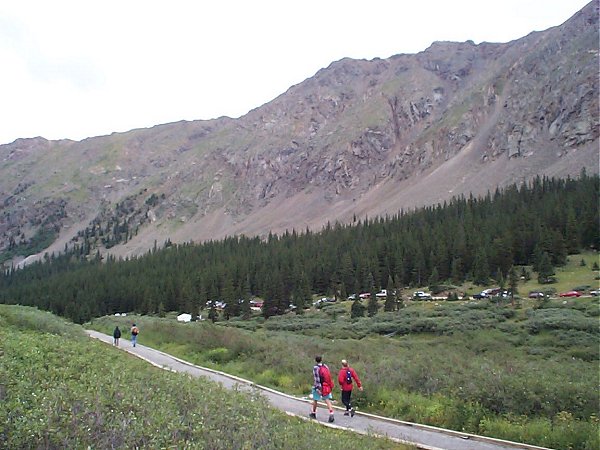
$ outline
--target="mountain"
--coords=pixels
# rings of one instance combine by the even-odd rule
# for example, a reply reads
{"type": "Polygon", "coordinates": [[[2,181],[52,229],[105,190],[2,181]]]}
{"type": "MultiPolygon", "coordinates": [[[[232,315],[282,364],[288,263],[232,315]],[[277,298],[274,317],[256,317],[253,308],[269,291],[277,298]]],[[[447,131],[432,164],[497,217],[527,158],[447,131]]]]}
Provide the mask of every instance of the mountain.
{"type": "Polygon", "coordinates": [[[180,122],[82,140],[19,139],[0,148],[0,249],[4,260],[76,246],[84,253],[107,252],[120,256],[140,254],[168,239],[174,242],[201,241],[239,234],[262,236],[286,230],[318,229],[327,222],[346,222],[438,203],[458,195],[480,195],[511,183],[526,181],[538,175],[577,176],[584,167],[588,173],[598,173],[599,98],[598,81],[598,3],[593,1],[562,25],[506,43],[435,42],[422,53],[397,55],[387,59],[337,61],[270,102],[237,119],[224,117],[207,121],[180,122]]]}

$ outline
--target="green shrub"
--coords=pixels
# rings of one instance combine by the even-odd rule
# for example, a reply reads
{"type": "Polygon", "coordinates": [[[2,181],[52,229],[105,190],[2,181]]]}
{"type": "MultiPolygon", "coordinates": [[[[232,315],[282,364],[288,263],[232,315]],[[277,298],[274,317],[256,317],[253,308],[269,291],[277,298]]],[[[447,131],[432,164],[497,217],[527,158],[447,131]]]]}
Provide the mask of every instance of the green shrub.
{"type": "Polygon", "coordinates": [[[222,364],[232,359],[231,358],[230,351],[226,348],[216,348],[208,351],[206,354],[207,359],[218,364],[222,364]]]}
{"type": "Polygon", "coordinates": [[[0,304],[0,317],[4,320],[6,325],[12,325],[21,330],[29,330],[42,332],[61,335],[75,335],[84,336],[82,328],[48,312],[36,309],[38,308],[13,305],[8,305],[0,304]]]}

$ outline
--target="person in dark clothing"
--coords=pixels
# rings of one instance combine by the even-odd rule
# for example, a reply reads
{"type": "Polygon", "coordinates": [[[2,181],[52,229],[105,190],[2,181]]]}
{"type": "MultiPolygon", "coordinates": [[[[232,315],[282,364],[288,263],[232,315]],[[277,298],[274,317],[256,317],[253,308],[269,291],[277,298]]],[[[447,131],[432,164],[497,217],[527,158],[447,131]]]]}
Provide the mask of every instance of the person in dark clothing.
{"type": "Polygon", "coordinates": [[[121,332],[118,326],[116,326],[113,333],[113,343],[115,346],[119,346],[119,340],[121,336],[121,332]]]}
{"type": "Polygon", "coordinates": [[[338,375],[338,381],[340,385],[342,393],[341,399],[346,408],[344,415],[353,417],[355,414],[355,410],[352,406],[351,401],[351,397],[353,386],[353,381],[355,381],[359,390],[362,391],[363,389],[361,382],[355,370],[349,366],[348,362],[345,359],[341,361],[342,365],[338,375]]]}

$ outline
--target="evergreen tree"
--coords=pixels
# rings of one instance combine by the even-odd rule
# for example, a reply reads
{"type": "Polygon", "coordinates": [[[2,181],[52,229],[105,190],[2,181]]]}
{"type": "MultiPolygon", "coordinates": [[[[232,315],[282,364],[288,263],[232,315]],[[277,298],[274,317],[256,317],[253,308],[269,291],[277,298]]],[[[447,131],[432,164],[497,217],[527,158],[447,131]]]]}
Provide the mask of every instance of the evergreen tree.
{"type": "Polygon", "coordinates": [[[457,257],[452,260],[451,269],[451,279],[453,283],[459,284],[463,282],[464,280],[464,275],[462,263],[461,258],[457,257]]]}
{"type": "Polygon", "coordinates": [[[240,306],[238,300],[235,295],[235,290],[231,278],[227,277],[224,282],[223,287],[221,290],[222,294],[222,300],[226,305],[224,309],[224,316],[227,321],[230,317],[239,315],[240,310],[240,306]]]}
{"type": "Polygon", "coordinates": [[[396,260],[396,265],[395,263],[396,271],[395,279],[396,285],[396,289],[398,292],[398,288],[403,288],[404,286],[405,280],[404,263],[402,257],[399,256],[396,260]]]}
{"type": "Polygon", "coordinates": [[[243,319],[248,319],[251,315],[251,310],[250,301],[252,297],[250,290],[248,277],[244,277],[244,281],[240,293],[240,297],[242,301],[240,308],[240,314],[243,319]]]}
{"type": "Polygon", "coordinates": [[[567,253],[573,254],[578,252],[581,246],[580,243],[580,238],[581,234],[574,210],[572,208],[568,208],[566,215],[565,238],[565,244],[567,253]]]}
{"type": "Polygon", "coordinates": [[[505,280],[502,271],[500,267],[498,267],[496,277],[496,281],[498,285],[501,289],[504,289],[505,285],[505,280]]]}
{"type": "Polygon", "coordinates": [[[439,275],[438,271],[437,266],[434,266],[428,281],[429,288],[432,292],[437,290],[437,286],[439,281],[439,275]]]}
{"type": "Polygon", "coordinates": [[[217,312],[215,301],[211,301],[211,302],[208,314],[208,319],[212,321],[214,324],[218,318],[218,310],[217,312]]]}
{"type": "Polygon", "coordinates": [[[396,296],[396,292],[394,289],[394,283],[391,275],[388,276],[386,296],[384,306],[384,311],[388,312],[395,311],[397,304],[396,296]]]}
{"type": "Polygon", "coordinates": [[[555,272],[551,262],[550,257],[547,252],[543,252],[540,261],[539,265],[538,278],[538,282],[541,284],[546,284],[551,283],[555,281],[553,276],[555,272]]]}
{"type": "Polygon", "coordinates": [[[376,295],[377,291],[373,290],[368,300],[367,307],[367,313],[369,317],[372,317],[376,315],[378,311],[378,300],[376,295]]]}
{"type": "Polygon", "coordinates": [[[486,253],[484,249],[480,248],[477,252],[475,258],[473,270],[473,281],[477,284],[481,285],[485,285],[489,280],[489,270],[486,253]]]}
{"type": "Polygon", "coordinates": [[[351,317],[352,319],[357,318],[364,317],[365,312],[365,308],[362,304],[360,300],[361,299],[356,298],[353,302],[351,306],[351,317]]]}
{"type": "Polygon", "coordinates": [[[298,297],[296,305],[298,309],[303,308],[310,306],[312,298],[311,297],[311,292],[309,283],[306,274],[303,272],[301,276],[299,289],[298,293],[298,297]]]}
{"type": "Polygon", "coordinates": [[[340,283],[339,286],[339,288],[337,292],[338,296],[337,300],[346,300],[348,295],[344,283],[340,283]]]}
{"type": "Polygon", "coordinates": [[[514,307],[514,298],[517,293],[518,295],[518,281],[519,279],[516,270],[514,266],[511,266],[508,275],[509,288],[510,288],[511,303],[514,307]]]}

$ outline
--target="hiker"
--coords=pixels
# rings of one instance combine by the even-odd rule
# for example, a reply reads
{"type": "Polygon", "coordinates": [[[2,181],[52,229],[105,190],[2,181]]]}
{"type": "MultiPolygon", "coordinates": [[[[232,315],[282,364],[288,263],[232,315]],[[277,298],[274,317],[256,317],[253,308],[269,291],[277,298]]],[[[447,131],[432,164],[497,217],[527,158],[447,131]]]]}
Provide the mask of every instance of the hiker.
{"type": "Polygon", "coordinates": [[[119,344],[119,340],[121,336],[121,332],[118,326],[115,327],[113,334],[113,345],[117,346],[118,348],[119,344]]]}
{"type": "Polygon", "coordinates": [[[331,423],[334,422],[334,413],[331,401],[332,397],[333,384],[328,366],[323,363],[321,356],[316,356],[315,361],[316,363],[313,368],[313,377],[314,379],[312,391],[312,409],[309,415],[310,418],[316,419],[317,402],[321,400],[326,402],[329,412],[329,417],[328,421],[331,423]]]}
{"type": "Polygon", "coordinates": [[[351,397],[353,386],[353,380],[355,381],[358,388],[361,392],[363,389],[361,382],[355,370],[349,366],[348,361],[344,359],[341,361],[342,367],[339,372],[338,379],[342,392],[341,399],[346,408],[344,415],[354,417],[355,411],[351,404],[351,397]]]}
{"type": "Polygon", "coordinates": [[[133,345],[133,347],[136,347],[137,340],[137,336],[139,333],[139,329],[136,325],[135,322],[131,328],[131,341],[133,345]]]}

